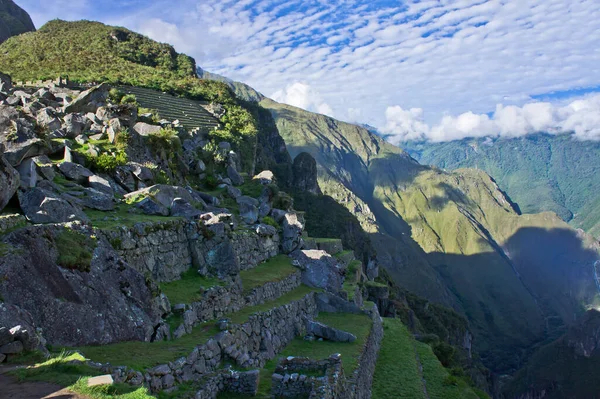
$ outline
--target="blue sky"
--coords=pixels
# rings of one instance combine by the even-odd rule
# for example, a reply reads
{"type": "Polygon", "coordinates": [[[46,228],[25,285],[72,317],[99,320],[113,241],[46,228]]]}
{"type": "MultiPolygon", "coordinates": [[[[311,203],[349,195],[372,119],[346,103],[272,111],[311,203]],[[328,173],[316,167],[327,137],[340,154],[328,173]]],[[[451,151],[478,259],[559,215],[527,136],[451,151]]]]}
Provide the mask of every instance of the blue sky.
{"type": "Polygon", "coordinates": [[[124,26],[175,46],[177,50],[193,55],[202,68],[246,83],[274,99],[344,120],[370,124],[385,132],[393,143],[417,137],[441,141],[471,136],[496,135],[518,136],[541,129],[553,132],[574,131],[580,139],[600,139],[600,127],[600,0],[435,0],[413,1],[368,0],[266,0],[214,1],[202,0],[104,1],[82,0],[15,0],[33,16],[36,27],[51,19],[90,19],[124,26]]]}

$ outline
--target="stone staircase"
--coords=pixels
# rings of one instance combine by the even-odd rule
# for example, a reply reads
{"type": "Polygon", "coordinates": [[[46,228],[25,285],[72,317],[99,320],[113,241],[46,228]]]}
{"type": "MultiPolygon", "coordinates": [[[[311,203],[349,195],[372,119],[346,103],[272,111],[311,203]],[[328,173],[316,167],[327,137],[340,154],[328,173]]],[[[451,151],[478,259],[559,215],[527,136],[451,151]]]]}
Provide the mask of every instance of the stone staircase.
{"type": "Polygon", "coordinates": [[[119,86],[118,88],[125,93],[135,95],[137,100],[141,107],[156,110],[161,118],[171,121],[179,120],[180,124],[190,131],[194,129],[199,129],[206,132],[216,129],[220,125],[218,120],[202,106],[208,106],[207,102],[192,100],[149,89],[129,86],[119,86]]]}

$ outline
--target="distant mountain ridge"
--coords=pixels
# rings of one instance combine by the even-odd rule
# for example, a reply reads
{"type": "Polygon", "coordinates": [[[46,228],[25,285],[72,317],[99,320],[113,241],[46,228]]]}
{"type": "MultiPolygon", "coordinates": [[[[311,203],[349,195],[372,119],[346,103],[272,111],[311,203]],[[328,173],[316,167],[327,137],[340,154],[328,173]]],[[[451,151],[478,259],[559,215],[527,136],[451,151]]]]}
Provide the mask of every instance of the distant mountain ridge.
{"type": "Polygon", "coordinates": [[[533,213],[552,211],[576,228],[580,228],[595,236],[600,237],[600,172],[600,142],[575,140],[571,135],[552,135],[539,133],[522,137],[493,139],[488,138],[470,139],[440,143],[420,142],[406,142],[401,146],[420,162],[451,170],[468,167],[481,169],[493,177],[501,188],[516,202],[524,213],[533,213]]]}
{"type": "Polygon", "coordinates": [[[35,27],[28,13],[11,0],[0,0],[0,43],[1,43],[13,36],[28,32],[35,31],[35,27]]]}

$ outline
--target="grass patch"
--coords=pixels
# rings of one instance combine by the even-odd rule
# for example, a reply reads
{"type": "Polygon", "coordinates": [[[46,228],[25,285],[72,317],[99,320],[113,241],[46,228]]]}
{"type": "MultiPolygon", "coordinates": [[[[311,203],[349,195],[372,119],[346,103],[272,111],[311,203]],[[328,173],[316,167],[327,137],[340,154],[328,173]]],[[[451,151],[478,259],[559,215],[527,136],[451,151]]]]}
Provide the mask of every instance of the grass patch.
{"type": "Polygon", "coordinates": [[[335,243],[340,242],[341,244],[341,239],[335,238],[314,238],[314,240],[318,243],[335,243]]]}
{"type": "Polygon", "coordinates": [[[364,283],[367,287],[371,287],[386,288],[389,286],[386,284],[374,281],[368,281],[364,283]]]}
{"type": "Polygon", "coordinates": [[[167,363],[181,357],[186,356],[191,352],[194,347],[207,341],[219,332],[214,322],[206,322],[194,327],[192,333],[184,336],[177,340],[171,341],[163,341],[151,343],[135,341],[118,343],[99,346],[90,346],[78,348],[86,356],[95,361],[104,363],[108,362],[113,365],[127,366],[137,370],[142,371],[157,365],[167,363]]]}
{"type": "Polygon", "coordinates": [[[150,395],[146,388],[142,387],[138,388],[125,384],[116,384],[108,386],[87,387],[87,380],[91,377],[103,374],[98,370],[81,363],[76,363],[85,361],[84,357],[77,353],[71,354],[67,353],[63,353],[46,361],[27,368],[17,369],[10,373],[22,382],[29,381],[42,381],[56,384],[64,387],[73,392],[79,393],[93,399],[152,399],[155,397],[150,395]]]}
{"type": "Polygon", "coordinates": [[[163,222],[171,220],[178,220],[182,219],[178,217],[156,216],[130,212],[131,206],[122,204],[116,207],[114,211],[105,212],[105,211],[92,210],[86,209],[85,212],[94,227],[105,230],[113,230],[124,226],[131,227],[137,223],[146,222],[163,222]]]}
{"type": "MultiPolygon", "coordinates": [[[[206,342],[220,332],[214,320],[197,325],[191,333],[173,341],[164,341],[151,343],[135,341],[98,346],[89,346],[77,348],[87,357],[97,362],[130,367],[136,370],[143,371],[149,368],[172,361],[189,354],[193,348],[206,342]]],[[[300,299],[315,290],[306,286],[302,286],[274,301],[260,305],[246,308],[239,312],[227,316],[232,322],[240,324],[246,321],[250,315],[259,312],[263,312],[271,309],[300,299]]]]}
{"type": "Polygon", "coordinates": [[[386,319],[384,321],[384,336],[380,350],[373,381],[372,394],[372,399],[421,398],[425,398],[420,374],[413,344],[414,339],[404,325],[399,319],[386,319]]]}
{"type": "Polygon", "coordinates": [[[245,270],[240,273],[242,280],[244,289],[244,293],[248,293],[254,289],[263,285],[269,282],[274,282],[281,281],[299,270],[293,266],[290,258],[285,255],[277,255],[263,263],[253,269],[245,270]]]}
{"type": "Polygon", "coordinates": [[[96,239],[66,228],[54,239],[59,253],[58,263],[63,267],[84,272],[89,272],[90,270],[93,251],[96,246],[96,239]]]}
{"type": "Polygon", "coordinates": [[[423,368],[423,376],[426,381],[427,391],[431,399],[479,399],[478,395],[474,393],[470,386],[463,380],[450,374],[439,361],[433,352],[430,346],[420,342],[416,342],[416,346],[423,368]]]}
{"type": "Polygon", "coordinates": [[[251,180],[248,180],[242,185],[238,187],[242,192],[243,195],[248,196],[255,198],[256,198],[260,197],[263,191],[264,186],[257,180],[255,180],[249,179],[251,180]]]}
{"type": "Polygon", "coordinates": [[[306,296],[306,295],[316,291],[315,289],[304,285],[301,286],[275,300],[267,302],[263,304],[245,308],[240,311],[229,316],[228,317],[232,323],[241,324],[247,320],[249,316],[255,313],[264,312],[276,307],[284,305],[291,302],[299,300],[306,296]]]}
{"type": "Polygon", "coordinates": [[[200,276],[195,268],[191,268],[182,274],[180,279],[172,282],[160,284],[161,291],[168,297],[171,304],[178,304],[182,303],[189,304],[201,300],[201,294],[207,289],[211,287],[223,285],[223,281],[216,278],[211,278],[200,276]]]}

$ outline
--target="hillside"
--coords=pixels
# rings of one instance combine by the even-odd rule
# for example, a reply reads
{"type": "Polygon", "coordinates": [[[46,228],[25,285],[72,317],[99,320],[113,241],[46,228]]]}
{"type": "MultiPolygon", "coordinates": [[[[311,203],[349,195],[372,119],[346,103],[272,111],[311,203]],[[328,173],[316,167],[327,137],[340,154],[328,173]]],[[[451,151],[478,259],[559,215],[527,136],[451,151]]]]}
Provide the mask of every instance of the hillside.
{"type": "Polygon", "coordinates": [[[581,228],[593,235],[600,238],[600,203],[597,194],[600,190],[600,177],[597,172],[600,167],[600,143],[574,140],[570,135],[560,135],[536,134],[518,138],[502,139],[470,139],[441,143],[423,143],[409,142],[402,145],[411,155],[424,164],[430,164],[448,170],[454,170],[460,168],[478,168],[491,175],[502,189],[516,202],[523,213],[553,212],[576,228],[581,228]]]}
{"type": "MultiPolygon", "coordinates": [[[[358,219],[370,235],[378,254],[378,260],[401,286],[422,296],[454,308],[468,317],[476,335],[475,346],[488,366],[495,370],[516,370],[531,353],[536,342],[558,336],[572,320],[573,313],[581,314],[597,295],[591,265],[598,255],[591,237],[580,236],[564,222],[550,213],[520,216],[519,211],[491,178],[481,171],[466,169],[448,172],[421,165],[406,152],[387,143],[368,129],[265,99],[259,103],[271,111],[292,158],[304,150],[314,156],[319,166],[319,184],[323,192],[348,208],[358,219]]],[[[248,85],[229,81],[230,86],[240,97],[248,93],[248,85]]]]}
{"type": "Polygon", "coordinates": [[[487,365],[497,370],[508,370],[518,368],[533,343],[559,333],[597,294],[590,265],[597,256],[596,252],[587,249],[591,242],[588,238],[585,245],[568,225],[552,214],[520,216],[494,182],[483,172],[468,169],[448,172],[420,165],[405,152],[387,143],[365,129],[264,99],[260,105],[271,110],[292,157],[303,151],[311,153],[319,163],[319,183],[323,191],[347,207],[361,222],[375,244],[379,260],[400,285],[420,295],[453,307],[468,317],[476,334],[475,344],[487,365]],[[554,248],[556,258],[548,258],[541,248],[554,248]]]}
{"type": "Polygon", "coordinates": [[[17,5],[13,0],[0,0],[0,43],[1,43],[13,36],[19,35],[23,33],[35,31],[35,27],[28,13],[17,5]]]}
{"type": "Polygon", "coordinates": [[[600,312],[591,309],[580,322],[559,339],[552,343],[541,348],[532,358],[526,367],[518,373],[508,385],[504,393],[509,397],[527,394],[531,397],[542,397],[550,399],[569,398],[599,398],[600,383],[597,377],[597,371],[600,366],[600,340],[600,312]]]}

